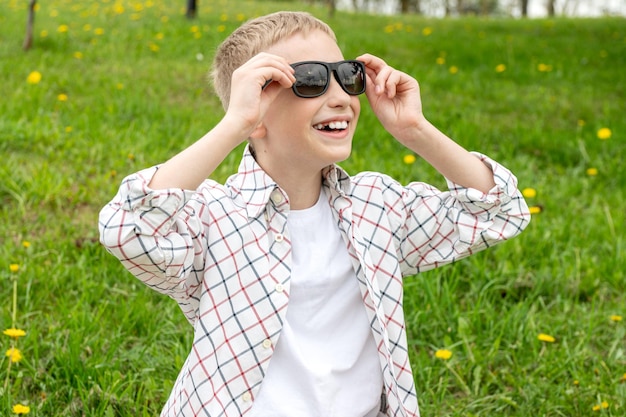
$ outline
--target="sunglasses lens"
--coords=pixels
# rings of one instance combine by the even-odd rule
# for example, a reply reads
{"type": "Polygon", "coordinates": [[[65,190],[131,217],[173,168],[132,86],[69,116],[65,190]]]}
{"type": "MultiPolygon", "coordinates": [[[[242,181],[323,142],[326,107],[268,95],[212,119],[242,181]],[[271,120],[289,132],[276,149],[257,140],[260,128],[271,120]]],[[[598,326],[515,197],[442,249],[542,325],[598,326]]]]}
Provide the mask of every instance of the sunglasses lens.
{"type": "Polygon", "coordinates": [[[354,61],[350,61],[348,62],[344,62],[339,65],[336,72],[339,80],[346,92],[353,95],[362,94],[365,90],[365,75],[363,65],[362,63],[354,61]]]}
{"type": "Polygon", "coordinates": [[[299,96],[304,97],[315,97],[324,93],[329,81],[329,72],[325,65],[313,63],[305,63],[294,66],[296,81],[294,85],[294,89],[299,96]]]}

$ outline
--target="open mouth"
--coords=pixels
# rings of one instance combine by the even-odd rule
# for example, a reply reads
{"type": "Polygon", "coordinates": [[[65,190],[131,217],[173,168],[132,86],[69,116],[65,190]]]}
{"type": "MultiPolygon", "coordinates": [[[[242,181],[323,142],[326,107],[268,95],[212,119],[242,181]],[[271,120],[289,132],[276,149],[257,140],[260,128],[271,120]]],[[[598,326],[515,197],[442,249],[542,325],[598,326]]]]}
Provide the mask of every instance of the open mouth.
{"type": "Polygon", "coordinates": [[[348,121],[331,121],[333,122],[325,123],[321,123],[313,126],[316,130],[325,131],[341,131],[347,129],[348,125],[348,121]]]}

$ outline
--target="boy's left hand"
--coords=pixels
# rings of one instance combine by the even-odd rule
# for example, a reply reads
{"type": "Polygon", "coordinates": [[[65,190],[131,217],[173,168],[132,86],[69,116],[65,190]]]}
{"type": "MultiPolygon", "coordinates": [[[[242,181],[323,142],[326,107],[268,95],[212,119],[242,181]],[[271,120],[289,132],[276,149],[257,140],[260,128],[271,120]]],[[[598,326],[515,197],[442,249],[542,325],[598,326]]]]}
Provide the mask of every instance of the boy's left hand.
{"type": "Polygon", "coordinates": [[[418,82],[412,77],[388,65],[382,59],[370,54],[365,54],[355,58],[365,63],[367,76],[366,95],[372,109],[384,128],[403,144],[403,138],[408,138],[412,129],[418,128],[421,123],[426,121],[422,112],[422,106],[418,82]]]}

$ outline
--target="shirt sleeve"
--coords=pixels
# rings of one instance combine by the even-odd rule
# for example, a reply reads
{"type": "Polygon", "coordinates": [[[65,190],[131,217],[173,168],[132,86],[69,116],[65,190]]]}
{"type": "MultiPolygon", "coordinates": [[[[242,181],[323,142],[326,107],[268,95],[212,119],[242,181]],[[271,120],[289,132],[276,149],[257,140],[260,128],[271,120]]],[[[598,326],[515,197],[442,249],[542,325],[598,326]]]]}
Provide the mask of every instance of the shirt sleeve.
{"type": "Polygon", "coordinates": [[[194,191],[178,189],[153,190],[147,186],[159,167],[152,167],[131,175],[124,179],[116,196],[101,211],[99,215],[100,241],[110,253],[119,259],[126,269],[154,290],[174,298],[178,303],[190,322],[195,320],[198,299],[195,293],[201,283],[205,252],[202,247],[202,232],[200,220],[195,217],[193,208],[188,203],[196,195],[194,191]]]}
{"type": "Polygon", "coordinates": [[[517,188],[517,179],[509,170],[485,155],[473,153],[492,170],[495,186],[486,193],[476,189],[463,187],[447,180],[449,190],[444,193],[424,183],[411,183],[403,190],[401,217],[402,224],[397,235],[400,258],[400,264],[405,275],[413,274],[464,258],[474,253],[516,236],[523,231],[530,221],[530,214],[527,204],[517,188]]]}

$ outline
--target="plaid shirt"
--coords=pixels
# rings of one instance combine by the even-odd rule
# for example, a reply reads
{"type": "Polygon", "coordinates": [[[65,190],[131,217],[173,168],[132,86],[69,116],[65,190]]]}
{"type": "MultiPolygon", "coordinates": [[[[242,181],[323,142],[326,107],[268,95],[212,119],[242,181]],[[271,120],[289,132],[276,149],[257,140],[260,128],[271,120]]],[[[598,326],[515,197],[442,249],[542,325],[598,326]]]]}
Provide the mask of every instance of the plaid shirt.
{"type": "MultiPolygon", "coordinates": [[[[195,329],[193,344],[161,416],[241,416],[250,409],[263,381],[274,347],[279,339],[289,300],[291,255],[290,232],[285,226],[289,210],[288,197],[262,169],[246,149],[238,172],[223,185],[207,179],[195,192],[178,189],[152,190],[147,186],[158,167],[147,169],[125,178],[115,198],[101,210],[99,224],[102,244],[132,273],[151,288],[175,299],[195,329]]],[[[485,156],[477,154],[493,170],[496,186],[488,194],[449,183],[450,191],[442,192],[426,184],[417,182],[403,186],[388,176],[369,172],[350,177],[338,166],[328,167],[323,173],[323,185],[337,225],[343,236],[354,268],[379,354],[388,406],[387,416],[419,416],[415,385],[408,356],[403,307],[403,278],[462,258],[520,233],[530,221],[529,209],[517,188],[517,180],[508,170],[485,156]]]]}

